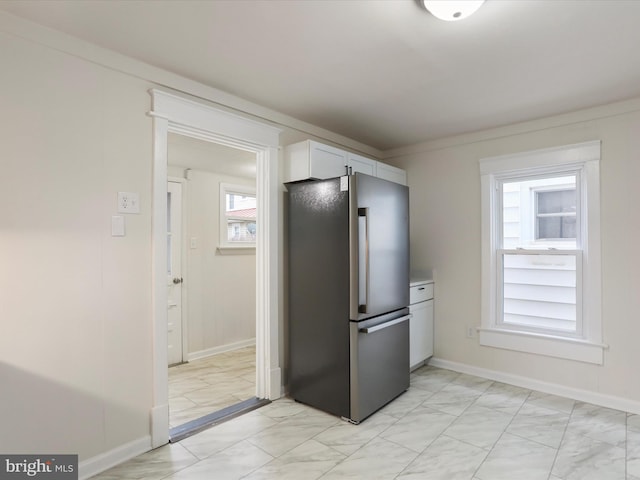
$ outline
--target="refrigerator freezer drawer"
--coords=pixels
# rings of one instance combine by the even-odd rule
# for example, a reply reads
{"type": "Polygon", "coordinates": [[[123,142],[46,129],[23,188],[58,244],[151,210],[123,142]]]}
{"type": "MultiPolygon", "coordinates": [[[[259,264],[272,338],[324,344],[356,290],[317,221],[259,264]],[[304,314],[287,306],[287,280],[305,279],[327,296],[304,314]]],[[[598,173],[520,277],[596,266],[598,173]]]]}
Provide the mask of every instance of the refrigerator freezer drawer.
{"type": "Polygon", "coordinates": [[[409,385],[409,321],[408,308],[384,322],[374,319],[362,322],[350,322],[351,356],[351,395],[350,420],[355,423],[359,423],[408,389],[409,385]]]}

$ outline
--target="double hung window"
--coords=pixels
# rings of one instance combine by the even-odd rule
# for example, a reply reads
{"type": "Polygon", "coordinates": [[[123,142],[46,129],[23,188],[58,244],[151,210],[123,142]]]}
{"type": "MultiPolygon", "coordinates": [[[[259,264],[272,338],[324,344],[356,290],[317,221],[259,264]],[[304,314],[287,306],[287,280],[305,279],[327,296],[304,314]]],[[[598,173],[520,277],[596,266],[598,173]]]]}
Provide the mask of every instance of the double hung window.
{"type": "Polygon", "coordinates": [[[483,202],[483,306],[480,342],[485,345],[602,364],[600,304],[599,203],[599,170],[600,142],[582,144],[515,155],[484,159],[480,162],[483,202]]]}
{"type": "Polygon", "coordinates": [[[256,218],[257,207],[255,189],[247,186],[220,183],[220,247],[255,247],[257,231],[256,218]]]}
{"type": "Polygon", "coordinates": [[[579,337],[582,331],[579,296],[579,283],[581,259],[581,235],[576,226],[579,220],[576,188],[580,173],[573,171],[536,175],[518,174],[497,179],[496,185],[500,192],[497,199],[502,206],[497,213],[502,215],[497,226],[501,232],[497,247],[498,276],[497,325],[517,330],[547,333],[575,337],[579,337]]]}

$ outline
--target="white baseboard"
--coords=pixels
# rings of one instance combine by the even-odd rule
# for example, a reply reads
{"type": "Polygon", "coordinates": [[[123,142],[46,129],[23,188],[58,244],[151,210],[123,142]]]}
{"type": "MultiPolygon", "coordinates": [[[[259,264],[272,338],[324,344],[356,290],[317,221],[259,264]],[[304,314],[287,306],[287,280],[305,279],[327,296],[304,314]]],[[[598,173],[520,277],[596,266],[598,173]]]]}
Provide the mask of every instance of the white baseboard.
{"type": "Polygon", "coordinates": [[[460,363],[436,358],[432,358],[428,363],[433,366],[480,377],[550,394],[571,398],[576,400],[614,409],[636,414],[640,414],[640,402],[610,395],[600,393],[537,380],[513,374],[482,368],[460,363]]]}
{"type": "Polygon", "coordinates": [[[250,339],[241,341],[233,343],[215,347],[193,352],[187,354],[187,361],[192,361],[205,358],[211,356],[246,347],[251,346],[256,344],[255,337],[250,339]]]}
{"type": "Polygon", "coordinates": [[[139,455],[151,450],[151,436],[146,436],[120,446],[114,449],[90,458],[79,463],[78,467],[79,471],[79,480],[84,480],[107,470],[115,466],[139,455]]]}

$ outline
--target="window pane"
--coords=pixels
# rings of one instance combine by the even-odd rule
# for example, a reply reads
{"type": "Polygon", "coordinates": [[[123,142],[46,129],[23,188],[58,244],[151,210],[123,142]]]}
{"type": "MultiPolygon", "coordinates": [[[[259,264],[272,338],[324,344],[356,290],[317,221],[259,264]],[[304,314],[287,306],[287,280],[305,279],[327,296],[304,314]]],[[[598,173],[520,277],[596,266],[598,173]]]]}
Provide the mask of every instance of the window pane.
{"type": "Polygon", "coordinates": [[[503,254],[503,323],[516,327],[539,330],[551,330],[571,333],[576,331],[576,258],[575,254],[555,255],[503,254]]]}
{"type": "Polygon", "coordinates": [[[256,197],[248,194],[226,193],[227,238],[228,242],[256,242],[256,197]]]}
{"type": "Polygon", "coordinates": [[[554,217],[546,217],[538,218],[537,225],[538,230],[537,237],[539,239],[576,239],[576,220],[575,216],[570,217],[566,216],[556,216],[554,217]]]}
{"type": "Polygon", "coordinates": [[[246,221],[229,219],[227,222],[227,238],[229,242],[256,242],[256,224],[254,220],[248,220],[246,221]]]}
{"type": "Polygon", "coordinates": [[[550,240],[575,239],[577,234],[576,225],[577,200],[575,188],[566,189],[546,190],[536,191],[536,240],[550,240]]]}
{"type": "Polygon", "coordinates": [[[527,248],[540,248],[541,241],[551,240],[555,241],[562,240],[560,248],[575,248],[577,238],[576,217],[577,212],[576,175],[568,175],[564,174],[560,176],[538,178],[532,177],[510,181],[505,181],[501,184],[502,190],[502,248],[506,249],[527,248]]]}
{"type": "Polygon", "coordinates": [[[542,191],[537,193],[537,213],[541,214],[562,213],[576,213],[576,193],[575,189],[568,189],[566,190],[542,191]]]}
{"type": "Polygon", "coordinates": [[[255,196],[252,196],[244,194],[230,193],[226,193],[226,206],[227,214],[229,215],[233,212],[241,212],[244,210],[252,210],[253,217],[255,217],[256,200],[255,196]]]}

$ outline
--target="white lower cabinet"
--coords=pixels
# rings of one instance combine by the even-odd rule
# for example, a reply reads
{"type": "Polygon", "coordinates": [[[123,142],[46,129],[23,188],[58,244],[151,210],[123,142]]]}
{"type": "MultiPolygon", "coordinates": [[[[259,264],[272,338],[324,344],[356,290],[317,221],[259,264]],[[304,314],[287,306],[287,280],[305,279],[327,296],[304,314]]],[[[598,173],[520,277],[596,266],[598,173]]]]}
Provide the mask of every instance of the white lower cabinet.
{"type": "Polygon", "coordinates": [[[410,284],[410,304],[409,308],[412,315],[410,322],[410,368],[413,370],[423,365],[433,354],[434,311],[433,304],[433,282],[425,281],[417,281],[410,284]]]}

